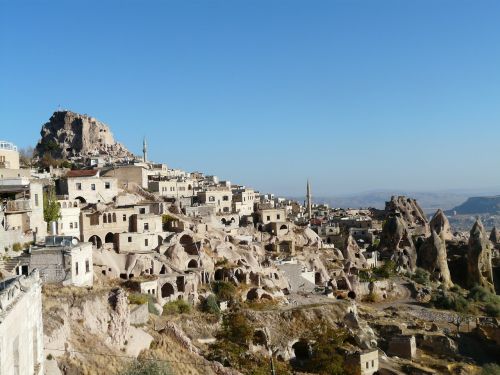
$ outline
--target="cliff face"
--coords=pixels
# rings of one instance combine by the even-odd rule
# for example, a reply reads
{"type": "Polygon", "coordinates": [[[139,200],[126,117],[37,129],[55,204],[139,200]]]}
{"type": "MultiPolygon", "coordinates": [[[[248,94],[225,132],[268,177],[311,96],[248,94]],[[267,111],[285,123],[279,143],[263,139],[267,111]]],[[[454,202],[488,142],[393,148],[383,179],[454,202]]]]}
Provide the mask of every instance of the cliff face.
{"type": "Polygon", "coordinates": [[[127,150],[124,146],[116,142],[108,126],[92,117],[68,111],[58,111],[53,114],[48,122],[43,125],[41,132],[41,138],[36,147],[35,152],[39,156],[49,153],[56,158],[68,158],[72,156],[100,156],[106,158],[120,159],[133,158],[133,154],[127,150]]]}
{"type": "Polygon", "coordinates": [[[489,197],[472,197],[462,204],[452,209],[451,212],[455,212],[458,214],[480,214],[489,213],[494,214],[500,212],[500,196],[493,196],[489,197]]]}

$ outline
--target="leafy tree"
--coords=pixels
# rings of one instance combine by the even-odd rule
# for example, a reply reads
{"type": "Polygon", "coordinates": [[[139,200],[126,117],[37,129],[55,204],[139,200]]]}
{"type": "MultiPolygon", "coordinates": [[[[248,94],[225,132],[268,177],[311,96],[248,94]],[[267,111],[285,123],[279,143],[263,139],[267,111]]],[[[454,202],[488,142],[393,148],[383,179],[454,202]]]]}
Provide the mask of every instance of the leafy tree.
{"type": "Polygon", "coordinates": [[[44,220],[48,223],[53,222],[51,221],[56,221],[61,218],[60,207],[57,200],[54,187],[50,186],[47,192],[44,193],[44,200],[43,204],[44,220]]]}
{"type": "Polygon", "coordinates": [[[202,301],[201,310],[207,313],[215,315],[219,315],[221,311],[220,310],[219,306],[218,306],[216,297],[214,295],[210,295],[202,301]]]}
{"type": "Polygon", "coordinates": [[[141,360],[134,360],[120,375],[174,375],[174,374],[169,365],[165,362],[154,360],[150,360],[145,359],[141,360]]]}
{"type": "Polygon", "coordinates": [[[236,293],[236,289],[234,285],[228,282],[221,281],[217,281],[212,284],[212,289],[214,293],[217,297],[219,301],[225,301],[232,300],[234,297],[236,293]]]}
{"type": "Polygon", "coordinates": [[[412,277],[413,280],[418,283],[424,285],[428,285],[430,281],[430,276],[429,272],[421,268],[417,268],[415,271],[415,272],[412,277]]]}
{"type": "Polygon", "coordinates": [[[249,340],[253,337],[253,329],[245,315],[238,311],[234,311],[224,316],[222,324],[222,332],[218,335],[221,339],[225,339],[230,341],[238,345],[242,346],[246,345],[249,340]]]}
{"type": "Polygon", "coordinates": [[[318,330],[315,336],[316,340],[312,345],[312,352],[310,360],[305,363],[305,371],[327,375],[340,375],[345,373],[344,368],[344,360],[342,355],[338,353],[338,349],[348,337],[347,333],[343,330],[336,330],[328,326],[326,329],[318,330]]]}
{"type": "Polygon", "coordinates": [[[19,150],[20,158],[20,162],[21,166],[26,167],[31,167],[32,165],[32,161],[34,154],[34,150],[32,147],[28,147],[19,150]]]}

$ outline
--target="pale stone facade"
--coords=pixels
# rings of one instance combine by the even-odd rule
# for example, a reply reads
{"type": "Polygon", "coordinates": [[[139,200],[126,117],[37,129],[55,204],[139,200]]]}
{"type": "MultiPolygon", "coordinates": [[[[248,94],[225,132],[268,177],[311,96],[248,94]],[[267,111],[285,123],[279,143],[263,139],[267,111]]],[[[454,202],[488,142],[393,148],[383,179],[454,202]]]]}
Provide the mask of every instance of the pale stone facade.
{"type": "Polygon", "coordinates": [[[169,198],[174,198],[191,197],[195,195],[195,181],[191,179],[183,178],[159,178],[149,177],[154,179],[149,181],[148,186],[150,191],[164,197],[169,198]]]}
{"type": "Polygon", "coordinates": [[[78,171],[69,171],[66,178],[61,180],[59,184],[59,190],[62,195],[67,195],[69,200],[74,200],[76,199],[83,203],[111,203],[118,193],[117,179],[113,177],[100,177],[98,170],[82,170],[78,171]]]}
{"type": "Polygon", "coordinates": [[[217,188],[210,188],[205,191],[198,192],[198,198],[201,204],[215,206],[218,213],[228,213],[232,212],[232,191],[228,188],[221,187],[217,188]]]}
{"type": "Polygon", "coordinates": [[[57,222],[57,234],[67,236],[77,237],[75,238],[81,239],[80,234],[80,215],[81,211],[77,200],[72,201],[70,200],[58,200],[58,204],[60,205],[60,213],[61,217],[57,222]]]}
{"type": "Polygon", "coordinates": [[[28,276],[20,276],[0,284],[0,375],[18,375],[33,374],[37,375],[44,374],[43,334],[41,284],[37,270],[33,272],[28,276]]]}
{"type": "Polygon", "coordinates": [[[109,177],[116,178],[117,182],[120,187],[127,186],[131,183],[134,183],[141,187],[145,189],[148,188],[148,176],[149,172],[144,166],[140,165],[135,165],[122,165],[102,172],[101,175],[104,177],[109,177]]]}
{"type": "Polygon", "coordinates": [[[239,213],[242,216],[248,216],[252,215],[254,211],[255,197],[255,191],[252,189],[242,188],[233,190],[233,212],[239,213]]]}
{"type": "Polygon", "coordinates": [[[4,141],[0,141],[0,168],[11,169],[16,169],[16,170],[20,168],[20,162],[19,153],[16,146],[9,142],[4,141]]]}

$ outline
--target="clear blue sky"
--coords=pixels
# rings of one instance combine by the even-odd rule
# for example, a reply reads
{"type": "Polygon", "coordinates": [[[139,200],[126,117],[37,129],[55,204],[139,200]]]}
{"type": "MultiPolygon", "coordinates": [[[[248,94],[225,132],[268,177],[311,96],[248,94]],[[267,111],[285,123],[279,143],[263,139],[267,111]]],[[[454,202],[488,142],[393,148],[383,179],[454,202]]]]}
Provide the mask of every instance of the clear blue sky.
{"type": "Polygon", "coordinates": [[[500,0],[345,0],[311,1],[275,0],[125,1],[0,1],[0,137],[22,146],[35,145],[41,126],[58,106],[94,116],[110,125],[117,139],[139,154],[143,135],[149,140],[151,158],[188,171],[199,170],[267,191],[291,195],[304,193],[306,177],[311,179],[315,196],[388,188],[419,190],[500,186],[500,0]]]}

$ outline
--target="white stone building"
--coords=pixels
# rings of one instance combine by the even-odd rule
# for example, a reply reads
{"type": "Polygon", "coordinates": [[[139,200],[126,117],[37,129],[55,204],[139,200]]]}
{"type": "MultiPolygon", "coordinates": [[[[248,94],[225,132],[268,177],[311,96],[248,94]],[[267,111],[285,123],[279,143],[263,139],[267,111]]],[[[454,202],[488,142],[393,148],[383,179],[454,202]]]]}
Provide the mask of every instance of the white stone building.
{"type": "Polygon", "coordinates": [[[0,283],[0,375],[40,375],[44,373],[43,332],[41,286],[38,271],[34,270],[30,275],[16,277],[0,283]]]}
{"type": "Polygon", "coordinates": [[[198,197],[200,204],[207,205],[215,206],[217,213],[232,213],[232,192],[229,188],[223,187],[215,187],[213,188],[208,188],[204,191],[198,192],[198,197]]]}
{"type": "Polygon", "coordinates": [[[67,195],[69,200],[78,200],[82,203],[111,203],[118,193],[117,179],[113,177],[100,177],[99,170],[75,170],[68,172],[65,179],[61,179],[58,184],[60,194],[67,195]]]}
{"type": "Polygon", "coordinates": [[[239,213],[242,216],[248,216],[252,215],[254,211],[255,199],[255,192],[253,189],[243,188],[233,189],[233,212],[239,213]]]}
{"type": "Polygon", "coordinates": [[[65,236],[71,236],[76,238],[81,239],[80,232],[80,215],[81,211],[79,205],[79,200],[58,200],[58,204],[60,205],[60,213],[61,217],[57,220],[57,234],[65,236]]]}

